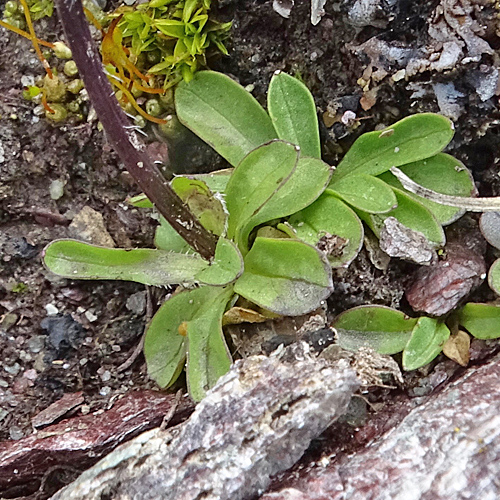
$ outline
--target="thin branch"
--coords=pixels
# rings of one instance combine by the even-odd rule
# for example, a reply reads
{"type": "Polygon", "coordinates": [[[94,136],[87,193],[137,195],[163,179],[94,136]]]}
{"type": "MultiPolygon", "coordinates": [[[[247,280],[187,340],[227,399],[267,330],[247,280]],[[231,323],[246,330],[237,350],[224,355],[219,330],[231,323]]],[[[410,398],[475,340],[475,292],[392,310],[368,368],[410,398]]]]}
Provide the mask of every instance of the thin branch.
{"type": "Polygon", "coordinates": [[[216,237],[204,228],[175,193],[147,153],[144,145],[139,139],[135,131],[130,128],[130,122],[116,100],[111,86],[103,70],[101,58],[92,39],[80,0],[56,0],[57,11],[76,65],[83,80],[91,102],[104,129],[109,142],[115,149],[124,164],[139,186],[156,207],[160,213],[174,228],[202,257],[209,259],[213,257],[215,251],[216,237]]]}

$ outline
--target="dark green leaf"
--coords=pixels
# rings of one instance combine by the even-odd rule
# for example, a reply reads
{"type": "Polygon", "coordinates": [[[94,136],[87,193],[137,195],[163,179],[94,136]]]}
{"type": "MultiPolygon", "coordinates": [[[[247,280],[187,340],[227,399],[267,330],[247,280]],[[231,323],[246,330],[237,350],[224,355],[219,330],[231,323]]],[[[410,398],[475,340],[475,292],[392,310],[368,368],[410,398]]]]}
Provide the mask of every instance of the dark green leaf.
{"type": "Polygon", "coordinates": [[[450,336],[450,331],[444,323],[437,319],[426,317],[420,317],[413,330],[411,337],[403,352],[403,368],[408,371],[414,370],[430,363],[442,350],[444,344],[450,336]]]}
{"type": "Polygon", "coordinates": [[[205,141],[234,166],[238,165],[248,153],[263,144],[278,137],[270,118],[254,97],[241,86],[223,74],[210,71],[203,71],[197,73],[190,83],[181,82],[177,88],[175,96],[175,104],[178,118],[186,126],[205,141]]]}
{"type": "Polygon", "coordinates": [[[321,151],[318,122],[314,100],[306,86],[300,81],[285,73],[277,71],[271,79],[268,92],[268,111],[279,138],[299,146],[301,150],[301,155],[321,159],[321,151]]]}
{"type": "MultiPolygon", "coordinates": [[[[330,167],[319,159],[301,157],[290,174],[259,208],[255,209],[248,219],[241,220],[236,230],[236,240],[242,249],[246,247],[250,233],[254,227],[269,221],[290,215],[308,206],[318,198],[328,184],[331,173],[330,167]]],[[[230,190],[229,186],[237,185],[237,179],[246,178],[252,178],[258,182],[262,181],[262,172],[259,180],[258,174],[267,166],[260,161],[252,166],[252,163],[246,165],[247,172],[242,173],[239,166],[236,170],[236,182],[229,184],[226,198],[231,215],[231,209],[234,190],[230,190]]],[[[263,189],[258,189],[260,195],[267,191],[263,189]]],[[[248,209],[253,204],[249,202],[248,209]]],[[[275,162],[279,161],[277,156],[275,162]]]]}
{"type": "Polygon", "coordinates": [[[337,332],[339,345],[345,349],[355,351],[362,347],[369,347],[382,354],[394,354],[402,351],[408,342],[417,319],[407,317],[402,312],[383,306],[370,306],[366,305],[353,308],[340,314],[331,325],[337,332]]]}
{"type": "Polygon", "coordinates": [[[453,123],[448,119],[440,115],[429,113],[411,115],[381,131],[376,131],[364,134],[357,139],[338,166],[332,178],[332,182],[343,177],[354,173],[358,174],[363,173],[371,175],[379,175],[394,166],[399,166],[430,157],[440,152],[452,139],[454,132],[453,123]]]}
{"type": "Polygon", "coordinates": [[[235,292],[262,307],[278,314],[291,316],[305,314],[319,307],[322,301],[329,296],[333,288],[332,282],[331,267],[321,253],[314,248],[298,240],[284,239],[276,239],[257,237],[250,251],[246,256],[244,260],[245,267],[242,275],[234,285],[235,292]]]}
{"type": "Polygon", "coordinates": [[[296,167],[298,161],[299,153],[296,146],[282,141],[273,141],[256,149],[246,156],[234,171],[226,189],[226,204],[229,212],[228,229],[228,237],[234,239],[243,252],[246,248],[248,243],[238,234],[249,222],[251,218],[256,216],[259,212],[275,193],[289,179],[296,167]]]}
{"type": "Polygon", "coordinates": [[[435,246],[442,246],[445,242],[445,235],[442,227],[428,208],[404,191],[393,187],[398,204],[397,208],[383,215],[377,214],[365,214],[358,212],[378,237],[383,226],[383,221],[388,217],[393,217],[406,227],[423,234],[430,243],[435,246]]]}

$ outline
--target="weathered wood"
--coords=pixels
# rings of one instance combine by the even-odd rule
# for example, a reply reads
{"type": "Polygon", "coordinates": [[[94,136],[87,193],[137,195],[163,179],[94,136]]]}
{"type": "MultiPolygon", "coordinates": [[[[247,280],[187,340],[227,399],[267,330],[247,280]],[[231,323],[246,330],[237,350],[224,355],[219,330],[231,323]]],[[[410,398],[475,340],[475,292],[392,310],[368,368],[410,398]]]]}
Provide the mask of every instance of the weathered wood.
{"type": "Polygon", "coordinates": [[[85,473],[76,481],[53,496],[53,500],[95,500],[106,498],[117,500],[141,499],[210,500],[234,500],[251,498],[267,487],[273,474],[287,469],[299,459],[314,438],[345,411],[352,395],[359,385],[354,373],[343,360],[335,367],[308,354],[308,344],[298,343],[268,357],[255,356],[236,362],[230,371],[197,407],[191,418],[174,432],[164,432],[158,429],[145,433],[117,449],[85,473]]]}

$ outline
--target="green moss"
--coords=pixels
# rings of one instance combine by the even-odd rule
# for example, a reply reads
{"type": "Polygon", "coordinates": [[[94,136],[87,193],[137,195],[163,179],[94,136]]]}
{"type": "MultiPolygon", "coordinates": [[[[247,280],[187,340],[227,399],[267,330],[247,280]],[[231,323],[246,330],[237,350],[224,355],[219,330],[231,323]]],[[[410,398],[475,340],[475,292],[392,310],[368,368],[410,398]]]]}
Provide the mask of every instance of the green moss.
{"type": "Polygon", "coordinates": [[[189,81],[197,70],[207,66],[207,58],[217,53],[228,54],[224,43],[229,35],[231,23],[220,23],[209,18],[211,0],[153,0],[132,8],[121,7],[116,13],[123,13],[123,17],[119,25],[124,37],[123,43],[137,58],[144,71],[161,76],[165,88],[171,87],[183,79],[189,81]]]}

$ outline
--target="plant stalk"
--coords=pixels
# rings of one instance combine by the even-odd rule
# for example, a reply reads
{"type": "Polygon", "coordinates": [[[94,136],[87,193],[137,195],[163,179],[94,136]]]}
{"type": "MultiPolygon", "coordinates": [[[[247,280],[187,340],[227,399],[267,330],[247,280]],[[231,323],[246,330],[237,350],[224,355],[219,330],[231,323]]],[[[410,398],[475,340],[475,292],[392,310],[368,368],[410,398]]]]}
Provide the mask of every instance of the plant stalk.
{"type": "Polygon", "coordinates": [[[186,242],[192,246],[203,258],[210,259],[214,256],[217,237],[205,229],[176,194],[148,154],[129,120],[119,105],[112,88],[103,70],[102,61],[91,35],[83,10],[81,0],[55,0],[59,18],[62,23],[66,38],[91,102],[104,129],[108,140],[114,148],[122,161],[141,189],[156,207],[162,216],[167,220],[186,242]]]}

